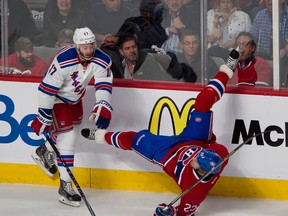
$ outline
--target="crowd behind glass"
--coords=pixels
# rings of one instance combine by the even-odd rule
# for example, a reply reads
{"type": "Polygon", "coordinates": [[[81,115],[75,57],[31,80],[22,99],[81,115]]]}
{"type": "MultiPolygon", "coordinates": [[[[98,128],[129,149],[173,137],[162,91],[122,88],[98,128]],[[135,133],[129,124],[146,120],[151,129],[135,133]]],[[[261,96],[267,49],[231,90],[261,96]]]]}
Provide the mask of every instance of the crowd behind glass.
{"type": "MultiPolygon", "coordinates": [[[[115,78],[131,79],[160,80],[176,82],[188,82],[204,84],[217,73],[219,67],[227,58],[231,49],[238,47],[242,53],[237,70],[230,84],[235,85],[257,86],[273,87],[273,71],[272,4],[272,0],[208,0],[204,3],[199,0],[44,0],[8,0],[7,4],[8,30],[8,68],[1,70],[2,75],[14,76],[27,75],[43,76],[58,51],[65,45],[73,43],[73,34],[75,29],[79,27],[89,27],[95,34],[98,47],[107,53],[111,58],[113,62],[111,69],[115,78]],[[207,25],[201,25],[201,15],[206,15],[207,25]],[[203,48],[203,38],[208,39],[203,48]],[[206,67],[202,67],[204,55],[206,67]],[[201,32],[207,32],[204,38],[201,32]],[[202,27],[208,28],[203,31],[202,27]],[[204,12],[200,10],[208,9],[204,12]]],[[[279,21],[280,87],[285,88],[287,84],[288,56],[288,0],[279,0],[279,21]]],[[[4,15],[1,9],[1,20],[4,15]]],[[[1,57],[1,65],[5,61],[1,57]]]]}

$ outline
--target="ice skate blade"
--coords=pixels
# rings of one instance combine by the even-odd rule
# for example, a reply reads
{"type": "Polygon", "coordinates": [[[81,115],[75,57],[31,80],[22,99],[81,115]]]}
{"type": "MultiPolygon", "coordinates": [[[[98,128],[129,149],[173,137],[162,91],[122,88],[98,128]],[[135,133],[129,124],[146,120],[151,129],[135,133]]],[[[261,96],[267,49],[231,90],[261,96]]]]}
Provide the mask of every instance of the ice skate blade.
{"type": "Polygon", "coordinates": [[[47,170],[43,164],[42,163],[38,155],[36,153],[31,155],[32,159],[36,162],[45,173],[51,178],[55,175],[53,174],[47,170]]]}
{"type": "Polygon", "coordinates": [[[67,205],[74,207],[79,207],[80,206],[80,202],[78,201],[71,201],[64,197],[65,196],[60,195],[59,198],[59,202],[60,202],[67,205]]]}

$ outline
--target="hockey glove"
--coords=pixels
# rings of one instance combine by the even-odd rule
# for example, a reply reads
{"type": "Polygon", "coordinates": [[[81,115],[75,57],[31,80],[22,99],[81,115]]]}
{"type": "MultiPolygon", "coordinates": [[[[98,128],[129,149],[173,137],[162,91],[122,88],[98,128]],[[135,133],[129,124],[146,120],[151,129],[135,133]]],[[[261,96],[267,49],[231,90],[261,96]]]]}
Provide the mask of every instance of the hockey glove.
{"type": "Polygon", "coordinates": [[[94,120],[96,125],[98,128],[99,129],[105,129],[109,126],[111,118],[111,113],[113,110],[110,104],[107,102],[103,100],[102,100],[98,102],[97,102],[94,107],[93,110],[90,115],[89,118],[90,121],[94,120]]]}
{"type": "Polygon", "coordinates": [[[172,206],[171,206],[166,210],[163,209],[167,206],[165,203],[161,203],[163,204],[159,204],[154,213],[154,216],[174,216],[176,212],[175,208],[172,206]]]}
{"type": "Polygon", "coordinates": [[[44,133],[42,132],[48,132],[52,123],[52,109],[45,109],[39,108],[39,112],[37,116],[33,121],[31,124],[31,127],[37,135],[40,135],[44,133]]]}

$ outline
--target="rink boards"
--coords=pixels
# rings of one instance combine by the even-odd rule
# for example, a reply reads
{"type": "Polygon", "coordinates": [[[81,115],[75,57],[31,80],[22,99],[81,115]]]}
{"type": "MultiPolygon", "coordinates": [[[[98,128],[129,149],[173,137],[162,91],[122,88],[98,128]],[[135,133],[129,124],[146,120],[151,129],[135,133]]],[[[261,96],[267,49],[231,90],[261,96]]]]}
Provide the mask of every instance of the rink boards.
{"type": "MultiPolygon", "coordinates": [[[[231,151],[249,137],[261,131],[266,131],[267,133],[258,137],[251,142],[245,145],[231,157],[229,163],[211,194],[226,196],[267,198],[276,199],[288,199],[287,168],[288,136],[287,109],[288,105],[287,94],[276,95],[270,92],[259,95],[238,93],[230,89],[213,108],[214,114],[214,132],[217,136],[217,141],[224,144],[231,151]]],[[[94,88],[90,85],[84,99],[84,117],[83,122],[77,129],[79,133],[75,157],[75,175],[77,180],[82,187],[128,190],[167,192],[179,193],[178,186],[156,165],[148,162],[134,153],[117,149],[111,146],[97,145],[92,141],[88,141],[80,136],[81,129],[87,127],[94,127],[93,123],[88,121],[88,115],[94,103],[94,88]]],[[[22,82],[0,81],[0,168],[2,172],[0,182],[51,185],[59,185],[58,178],[49,179],[32,160],[31,154],[43,140],[33,133],[29,126],[37,111],[37,90],[38,84],[33,82],[22,82]]],[[[168,88],[137,88],[115,84],[113,91],[112,105],[114,109],[111,124],[109,131],[148,129],[155,134],[168,135],[180,133],[186,123],[200,88],[196,87],[169,90],[168,88]]]]}

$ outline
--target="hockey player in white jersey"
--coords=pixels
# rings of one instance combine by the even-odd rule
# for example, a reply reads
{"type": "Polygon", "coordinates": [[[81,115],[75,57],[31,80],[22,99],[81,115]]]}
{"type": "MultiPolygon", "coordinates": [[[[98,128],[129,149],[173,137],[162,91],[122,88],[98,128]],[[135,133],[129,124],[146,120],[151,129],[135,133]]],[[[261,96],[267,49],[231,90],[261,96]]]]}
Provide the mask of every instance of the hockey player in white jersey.
{"type": "MultiPolygon", "coordinates": [[[[38,88],[38,115],[32,122],[31,126],[37,135],[42,135],[46,131],[57,147],[64,160],[72,172],[74,161],[74,149],[77,135],[74,126],[81,123],[83,115],[82,100],[89,82],[94,76],[95,98],[96,98],[95,105],[88,119],[95,121],[96,127],[104,129],[108,127],[111,119],[112,108],[110,105],[110,101],[112,93],[112,80],[113,76],[110,68],[111,64],[111,60],[107,54],[96,48],[95,36],[89,28],[80,28],[75,30],[73,38],[74,44],[63,47],[55,57],[38,88]]],[[[58,158],[57,161],[58,169],[60,176],[59,201],[69,205],[76,206],[80,206],[81,197],[76,193],[72,187],[72,181],[64,166],[58,158]]],[[[57,171],[54,161],[53,150],[49,143],[45,143],[38,147],[32,157],[51,178],[57,171]]]]}

